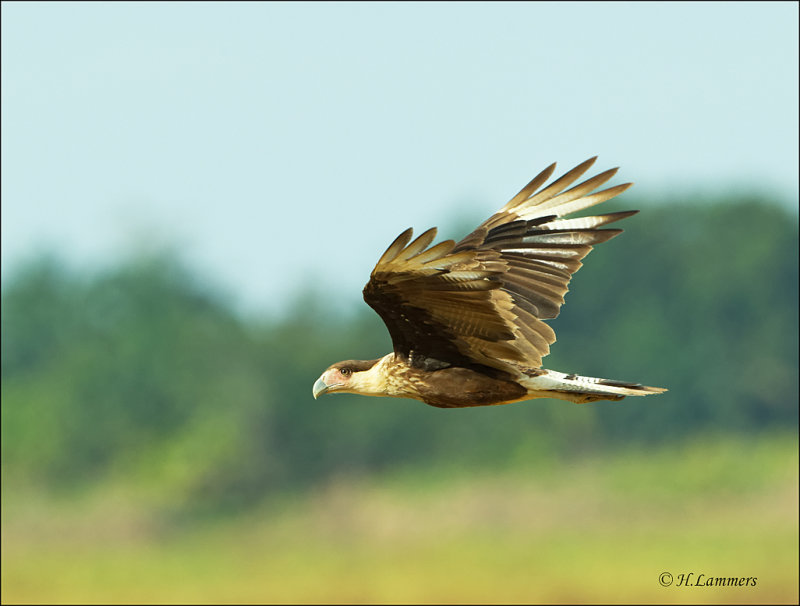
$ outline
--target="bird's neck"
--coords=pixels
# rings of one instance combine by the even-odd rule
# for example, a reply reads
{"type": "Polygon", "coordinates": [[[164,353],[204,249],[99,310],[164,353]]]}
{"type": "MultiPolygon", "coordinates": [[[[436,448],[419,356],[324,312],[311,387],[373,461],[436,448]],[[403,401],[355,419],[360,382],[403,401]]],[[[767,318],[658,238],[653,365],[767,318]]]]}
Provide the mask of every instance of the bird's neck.
{"type": "Polygon", "coordinates": [[[389,377],[390,373],[389,369],[394,362],[394,354],[388,354],[377,361],[372,367],[367,370],[354,373],[349,383],[350,383],[348,390],[362,395],[368,395],[383,396],[392,395],[389,390],[391,390],[389,377]]]}
{"type": "Polygon", "coordinates": [[[416,382],[408,374],[414,374],[409,367],[407,361],[397,358],[393,352],[381,358],[372,368],[354,374],[350,382],[350,391],[364,395],[382,396],[408,398],[414,398],[419,396],[415,388],[416,382]]]}

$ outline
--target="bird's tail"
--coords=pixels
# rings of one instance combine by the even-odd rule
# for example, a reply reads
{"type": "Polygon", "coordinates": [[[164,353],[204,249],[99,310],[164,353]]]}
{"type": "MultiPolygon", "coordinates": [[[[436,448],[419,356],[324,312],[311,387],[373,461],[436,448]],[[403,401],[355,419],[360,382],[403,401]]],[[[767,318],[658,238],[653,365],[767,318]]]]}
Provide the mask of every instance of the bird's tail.
{"type": "Polygon", "coordinates": [[[534,397],[548,397],[562,399],[580,403],[594,402],[600,400],[620,400],[627,396],[641,396],[661,393],[667,391],[665,388],[651,387],[635,383],[569,374],[543,369],[536,369],[537,376],[526,376],[518,381],[528,389],[530,395],[534,397]]]}

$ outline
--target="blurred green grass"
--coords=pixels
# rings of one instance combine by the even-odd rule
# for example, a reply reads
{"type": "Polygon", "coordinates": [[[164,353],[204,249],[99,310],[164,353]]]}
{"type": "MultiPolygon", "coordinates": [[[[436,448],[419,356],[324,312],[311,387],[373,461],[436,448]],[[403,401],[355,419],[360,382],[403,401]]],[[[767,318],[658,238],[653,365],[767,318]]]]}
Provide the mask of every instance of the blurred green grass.
{"type": "Polygon", "coordinates": [[[274,495],[260,506],[235,516],[198,518],[178,525],[165,522],[157,510],[127,484],[105,485],[91,494],[53,497],[20,489],[3,491],[2,594],[3,603],[248,603],[283,602],[364,603],[368,602],[461,603],[599,602],[618,603],[798,603],[798,440],[795,432],[774,432],[751,436],[707,436],[651,448],[645,446],[516,464],[501,472],[438,463],[424,471],[415,466],[380,476],[338,476],[311,489],[274,495]],[[757,577],[756,587],[660,587],[661,572],[730,577],[757,577]]]}

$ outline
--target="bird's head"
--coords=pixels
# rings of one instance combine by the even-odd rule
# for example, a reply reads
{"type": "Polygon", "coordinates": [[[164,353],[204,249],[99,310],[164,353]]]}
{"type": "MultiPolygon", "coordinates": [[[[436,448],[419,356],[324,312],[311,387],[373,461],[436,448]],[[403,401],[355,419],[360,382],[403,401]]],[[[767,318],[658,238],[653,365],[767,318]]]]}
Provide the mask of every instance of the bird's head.
{"type": "Polygon", "coordinates": [[[346,360],[332,365],[320,376],[313,386],[313,395],[315,399],[319,396],[326,393],[352,393],[368,395],[378,394],[382,388],[382,381],[376,369],[381,359],[374,360],[346,360]]]}

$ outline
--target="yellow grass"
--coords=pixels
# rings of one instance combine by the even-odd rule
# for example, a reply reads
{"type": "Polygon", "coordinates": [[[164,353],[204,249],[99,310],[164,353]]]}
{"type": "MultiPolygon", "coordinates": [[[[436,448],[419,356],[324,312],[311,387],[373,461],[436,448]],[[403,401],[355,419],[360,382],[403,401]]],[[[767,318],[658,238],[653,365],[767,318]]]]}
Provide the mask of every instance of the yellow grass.
{"type": "Polygon", "coordinates": [[[503,473],[433,470],[425,474],[409,473],[368,480],[341,479],[303,495],[285,496],[241,517],[169,527],[123,492],[106,491],[82,500],[59,501],[4,493],[2,553],[2,598],[4,603],[216,602],[455,603],[607,602],[614,603],[798,603],[798,485],[796,436],[766,436],[760,439],[703,440],[653,451],[632,451],[508,470],[503,473]],[[680,574],[710,577],[756,577],[756,587],[675,587],[680,574]],[[664,571],[673,574],[673,586],[663,587],[658,581],[664,571]]]}

